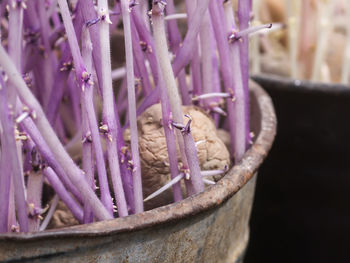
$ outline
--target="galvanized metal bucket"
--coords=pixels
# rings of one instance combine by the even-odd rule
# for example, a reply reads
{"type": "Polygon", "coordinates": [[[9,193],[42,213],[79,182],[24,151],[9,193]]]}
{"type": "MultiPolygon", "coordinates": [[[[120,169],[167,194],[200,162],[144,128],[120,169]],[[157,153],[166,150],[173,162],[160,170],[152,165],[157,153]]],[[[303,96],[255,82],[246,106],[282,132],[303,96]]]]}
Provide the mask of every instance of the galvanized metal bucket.
{"type": "Polygon", "coordinates": [[[269,94],[273,101],[278,120],[278,132],[272,149],[264,163],[259,170],[255,200],[256,200],[252,213],[251,241],[245,259],[247,263],[266,262],[260,259],[266,258],[268,263],[277,262],[291,263],[298,262],[349,262],[350,224],[350,190],[350,157],[349,153],[350,145],[349,137],[350,133],[350,86],[346,85],[295,80],[274,75],[260,75],[253,77],[269,94]]]}
{"type": "Polygon", "coordinates": [[[274,110],[270,99],[266,93],[255,84],[251,84],[252,128],[256,135],[254,143],[245,155],[242,161],[231,169],[216,185],[209,187],[203,192],[179,202],[131,216],[107,221],[36,233],[0,235],[0,262],[143,262],[242,262],[249,235],[249,229],[248,225],[253,198],[257,170],[265,158],[273,142],[276,130],[276,120],[274,110]]]}

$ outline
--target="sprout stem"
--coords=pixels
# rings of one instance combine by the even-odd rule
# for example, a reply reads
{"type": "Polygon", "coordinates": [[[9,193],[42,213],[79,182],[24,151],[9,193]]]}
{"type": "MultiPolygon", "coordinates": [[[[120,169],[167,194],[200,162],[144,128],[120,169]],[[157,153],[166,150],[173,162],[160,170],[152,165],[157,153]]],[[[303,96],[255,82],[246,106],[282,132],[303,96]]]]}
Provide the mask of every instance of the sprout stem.
{"type": "MultiPolygon", "coordinates": [[[[96,160],[96,164],[98,168],[98,173],[104,177],[107,178],[106,170],[102,148],[100,140],[97,122],[94,109],[93,96],[93,85],[88,84],[82,92],[81,96],[82,118],[83,150],[82,154],[83,168],[86,180],[94,191],[95,190],[94,167],[93,149],[92,144],[93,143],[95,147],[96,160]],[[94,130],[94,136],[92,136],[91,130],[94,130]]],[[[82,56],[85,64],[89,72],[92,72],[92,44],[90,40],[89,31],[85,28],[82,34],[82,56]]],[[[88,204],[84,204],[84,210],[83,223],[89,223],[93,222],[93,214],[91,208],[88,204]]]]}
{"type": "Polygon", "coordinates": [[[62,201],[63,201],[72,213],[75,218],[80,222],[83,222],[83,211],[81,207],[79,205],[72,197],[67,191],[55,173],[50,167],[46,167],[43,171],[44,176],[47,178],[50,184],[53,188],[62,201]]]}
{"type": "Polygon", "coordinates": [[[114,95],[112,83],[111,72],[110,42],[109,33],[109,23],[108,4],[106,0],[100,0],[98,3],[98,9],[99,15],[102,19],[99,24],[100,48],[101,64],[98,66],[101,66],[102,100],[103,98],[103,123],[106,127],[107,143],[107,153],[113,188],[118,209],[119,216],[123,217],[128,215],[128,212],[125,195],[123,187],[118,156],[117,139],[119,131],[117,126],[117,122],[114,109],[114,95]]]}
{"type": "Polygon", "coordinates": [[[25,169],[27,176],[27,201],[29,222],[29,231],[31,232],[39,230],[41,215],[43,213],[42,204],[43,178],[42,171],[43,163],[40,155],[37,151],[35,145],[32,140],[28,139],[25,142],[25,150],[27,151],[26,158],[26,162],[25,169]]]}
{"type": "MultiPolygon", "coordinates": [[[[22,59],[22,42],[23,20],[23,9],[21,5],[15,3],[10,5],[9,6],[9,28],[12,30],[9,30],[8,42],[8,51],[9,55],[15,64],[18,70],[21,71],[22,59]]],[[[15,88],[11,87],[7,89],[8,95],[8,101],[15,109],[16,105],[16,93],[15,88]]]]}
{"type": "MultiPolygon", "coordinates": [[[[199,95],[191,99],[194,101],[202,100],[206,99],[215,98],[230,98],[230,96],[233,100],[233,95],[229,93],[218,92],[214,92],[212,93],[208,93],[199,95]]],[[[210,55],[210,59],[211,61],[211,57],[210,55]]]]}
{"type": "MultiPolygon", "coordinates": [[[[163,74],[167,93],[169,99],[174,122],[182,124],[183,122],[183,116],[180,99],[170,61],[168,54],[168,52],[163,16],[164,5],[160,2],[154,1],[152,11],[152,18],[157,57],[163,74]]],[[[204,185],[200,173],[197,172],[200,171],[197,156],[193,154],[193,149],[196,151],[195,145],[192,137],[189,132],[187,135],[185,145],[181,134],[178,130],[176,134],[179,146],[184,167],[190,169],[191,175],[191,182],[193,189],[189,186],[188,190],[189,194],[201,192],[204,188],[204,185]]]]}
{"type": "Polygon", "coordinates": [[[190,24],[181,48],[179,49],[173,62],[173,67],[174,75],[177,76],[182,69],[188,64],[192,57],[191,55],[193,51],[194,47],[197,43],[197,38],[204,15],[208,8],[209,2],[213,2],[209,0],[201,0],[197,2],[197,6],[190,24]]]}
{"type": "MultiPolygon", "coordinates": [[[[0,233],[7,232],[8,230],[9,209],[10,197],[11,174],[11,168],[9,164],[10,163],[9,156],[8,154],[5,154],[6,150],[4,142],[1,145],[1,161],[0,168],[1,166],[0,181],[0,214],[2,215],[0,218],[0,233]]],[[[6,141],[5,140],[3,131],[0,132],[1,137],[0,138],[2,142],[6,141]]]]}
{"type": "Polygon", "coordinates": [[[59,201],[59,197],[56,193],[54,197],[52,200],[51,205],[47,214],[46,215],[45,219],[43,221],[40,226],[39,231],[44,231],[47,227],[51,220],[57,206],[59,201]]]}
{"type": "Polygon", "coordinates": [[[138,68],[139,73],[141,80],[143,93],[145,97],[146,96],[151,93],[152,89],[150,81],[149,76],[145,62],[145,58],[144,54],[141,49],[140,40],[138,35],[137,30],[133,22],[131,22],[131,26],[132,40],[133,44],[132,47],[135,63],[136,68],[138,68]]]}
{"type": "Polygon", "coordinates": [[[299,16],[297,15],[301,12],[300,7],[301,3],[300,0],[287,0],[288,19],[289,47],[291,63],[291,77],[295,79],[298,77],[298,64],[297,66],[298,58],[298,29],[300,25],[299,16]]]}
{"type": "Polygon", "coordinates": [[[133,167],[133,184],[134,190],[135,212],[138,213],[143,211],[143,200],[142,187],[141,172],[141,168],[138,145],[138,132],[137,125],[136,108],[135,87],[132,46],[133,46],[132,39],[131,26],[130,19],[129,6],[126,0],[121,0],[121,7],[123,19],[124,33],[125,42],[126,62],[127,79],[128,95],[129,116],[131,136],[131,147],[133,167]]]}
{"type": "MultiPolygon", "coordinates": [[[[259,36],[254,36],[251,41],[251,57],[254,58],[251,62],[251,68],[252,74],[258,74],[261,72],[260,59],[260,45],[259,36]]],[[[260,0],[254,0],[253,3],[252,8],[254,20],[253,23],[256,24],[260,24],[260,6],[262,1],[260,0]]]]}
{"type": "MultiPolygon", "coordinates": [[[[89,139],[89,134],[91,134],[87,117],[85,112],[86,110],[83,103],[82,104],[82,110],[83,116],[82,125],[83,133],[85,137],[83,139],[83,145],[82,158],[83,170],[85,173],[85,179],[93,190],[95,190],[94,169],[94,160],[92,150],[92,145],[90,140],[89,139]]],[[[93,220],[93,214],[91,208],[88,204],[84,204],[83,218],[83,222],[86,223],[91,223],[93,220]]]]}
{"type": "MultiPolygon", "coordinates": [[[[101,60],[101,51],[99,26],[95,25],[92,26],[88,26],[90,34],[92,45],[93,43],[93,52],[92,54],[97,77],[99,85],[98,86],[101,93],[102,93],[103,82],[102,79],[102,68],[103,66],[101,60]]],[[[81,11],[85,25],[87,26],[88,22],[88,21],[92,21],[98,19],[100,19],[97,14],[95,10],[95,5],[94,7],[93,1],[87,0],[81,0],[81,4],[79,7],[81,11]]]]}
{"type": "MultiPolygon", "coordinates": [[[[216,40],[220,61],[220,68],[225,89],[226,92],[229,93],[233,92],[233,77],[232,66],[230,56],[229,44],[226,35],[226,23],[222,24],[221,19],[222,16],[219,12],[218,5],[215,1],[211,1],[209,10],[216,40]]],[[[230,134],[231,142],[235,142],[235,135],[236,117],[234,113],[234,106],[232,100],[228,99],[226,100],[228,115],[228,119],[230,130],[230,134]]],[[[234,144],[231,144],[231,153],[235,153],[234,144]]]]}
{"type": "MultiPolygon", "coordinates": [[[[192,90],[192,94],[191,94],[188,94],[190,100],[193,93],[195,95],[201,94],[202,92],[201,71],[200,65],[199,46],[198,36],[199,34],[197,32],[197,37],[194,38],[194,43],[192,49],[191,58],[191,62],[190,66],[191,70],[192,90]]],[[[194,13],[196,9],[197,5],[197,0],[185,0],[188,17],[188,26],[190,27],[193,20],[194,13]]]]}
{"type": "MultiPolygon", "coordinates": [[[[243,30],[237,32],[233,32],[229,37],[229,38],[232,42],[233,40],[236,41],[242,39],[242,37],[248,36],[252,36],[258,33],[264,32],[265,29],[272,29],[274,26],[275,30],[280,30],[283,25],[284,24],[278,23],[273,23],[275,24],[270,23],[269,24],[265,24],[256,26],[253,26],[243,30]]],[[[271,32],[270,30],[269,32],[271,32]]]]}
{"type": "MultiPolygon", "coordinates": [[[[201,55],[202,68],[202,72],[203,94],[192,98],[193,102],[199,99],[206,99],[216,97],[217,94],[219,98],[221,93],[214,93],[214,73],[213,75],[214,69],[212,61],[212,53],[214,48],[213,41],[212,27],[210,19],[209,10],[204,15],[202,24],[200,30],[201,55]]],[[[205,105],[207,106],[210,104],[206,100],[205,105]]],[[[209,100],[212,101],[214,100],[209,100]]]]}
{"type": "Polygon", "coordinates": [[[209,170],[207,171],[201,171],[202,176],[205,177],[220,175],[226,172],[228,170],[209,170]]]}
{"type": "MultiPolygon", "coordinates": [[[[143,44],[143,49],[146,54],[147,57],[149,62],[153,77],[153,80],[156,86],[158,83],[158,65],[157,58],[155,54],[155,47],[153,38],[146,25],[142,22],[142,18],[140,17],[139,12],[131,12],[131,18],[135,24],[135,26],[138,32],[139,36],[140,39],[143,44]]],[[[136,11],[137,7],[135,7],[136,11]]]]}
{"type": "MultiPolygon", "coordinates": [[[[6,87],[3,81],[2,77],[0,77],[0,108],[1,106],[0,115],[0,119],[3,132],[3,139],[2,144],[4,144],[4,148],[9,159],[7,164],[10,168],[7,170],[11,172],[14,188],[14,192],[16,205],[17,214],[21,232],[29,232],[28,219],[26,197],[25,189],[24,184],[24,180],[22,166],[18,157],[16,143],[14,133],[15,135],[15,126],[13,117],[9,110],[9,106],[8,101],[6,94],[6,87]]],[[[5,185],[9,186],[8,181],[5,185]]],[[[12,180],[8,176],[8,180],[12,180]]]]}
{"type": "Polygon", "coordinates": [[[346,43],[345,54],[343,59],[343,63],[342,72],[341,81],[343,84],[347,84],[349,83],[350,71],[350,1],[346,1],[345,6],[345,12],[346,16],[348,19],[346,30],[346,43]]]}
{"type": "Polygon", "coordinates": [[[330,19],[331,15],[334,11],[336,1],[321,1],[318,2],[320,10],[319,14],[320,16],[320,20],[319,31],[316,48],[313,64],[313,69],[311,77],[311,81],[320,81],[322,78],[321,73],[321,69],[324,62],[324,58],[326,54],[329,34],[332,32],[334,23],[330,19]]]}
{"type": "MultiPolygon", "coordinates": [[[[239,43],[239,57],[237,58],[234,51],[234,57],[236,61],[235,65],[240,64],[241,79],[238,77],[239,75],[237,67],[233,66],[234,72],[236,72],[234,77],[235,87],[235,91],[237,94],[237,99],[236,108],[238,116],[236,120],[237,129],[238,134],[240,131],[244,132],[244,137],[236,136],[239,141],[244,141],[246,145],[241,148],[241,153],[240,157],[236,157],[239,161],[245,152],[247,147],[251,144],[250,128],[249,95],[249,38],[248,34],[257,30],[261,30],[261,28],[249,28],[251,16],[252,4],[252,0],[248,0],[242,1],[242,0],[238,2],[238,17],[240,30],[242,35],[239,43]],[[241,99],[243,101],[239,101],[238,93],[240,92],[239,82],[242,81],[242,85],[243,93],[241,99]],[[244,114],[244,128],[240,129],[240,118],[239,114],[244,114]],[[240,103],[243,103],[241,112],[239,111],[240,103]]],[[[229,12],[232,13],[232,19],[233,26],[235,23],[234,16],[232,8],[232,4],[229,12]]],[[[232,44],[232,48],[234,49],[235,44],[232,44]]],[[[271,23],[268,27],[272,27],[271,23]]]]}
{"type": "Polygon", "coordinates": [[[126,71],[125,67],[122,67],[112,70],[112,80],[117,80],[122,78],[126,75],[126,71]]]}
{"type": "MultiPolygon", "coordinates": [[[[236,122],[234,128],[234,139],[232,142],[234,149],[235,163],[239,162],[242,158],[246,150],[247,143],[246,142],[247,115],[246,112],[248,110],[246,102],[247,98],[246,96],[243,77],[244,77],[242,67],[250,67],[242,62],[242,56],[247,55],[248,50],[245,50],[245,46],[242,45],[238,42],[234,42],[230,44],[229,48],[230,54],[230,58],[232,62],[232,68],[234,92],[235,96],[234,107],[235,120],[236,122]]],[[[231,1],[230,0],[224,3],[224,9],[226,20],[227,30],[228,32],[237,30],[233,13],[231,1]]],[[[243,36],[243,41],[248,41],[243,36]]]]}
{"type": "MultiPolygon", "coordinates": [[[[170,48],[172,52],[172,53],[176,54],[180,48],[181,46],[182,38],[178,28],[177,21],[168,21],[167,25],[169,42],[170,48]]],[[[187,83],[186,78],[186,74],[185,69],[181,70],[178,76],[178,80],[179,88],[183,105],[190,105],[191,103],[190,92],[187,83]]],[[[166,10],[165,10],[167,14],[171,14],[175,13],[175,8],[173,0],[168,0],[166,10]]]]}
{"type": "Polygon", "coordinates": [[[203,182],[206,184],[211,185],[215,185],[216,183],[214,181],[206,179],[207,178],[203,178],[203,182]]]}
{"type": "Polygon", "coordinates": [[[40,230],[39,229],[40,221],[40,217],[42,209],[42,205],[41,201],[43,184],[43,177],[40,170],[40,172],[32,171],[30,171],[29,173],[27,185],[27,203],[29,207],[29,231],[31,232],[40,230]]]}
{"type": "Polygon", "coordinates": [[[51,50],[51,46],[49,40],[50,30],[50,26],[48,14],[46,8],[45,0],[36,1],[36,5],[38,12],[38,16],[40,24],[40,31],[41,37],[43,44],[43,53],[44,51],[43,60],[43,72],[41,72],[42,76],[44,80],[44,86],[42,91],[44,94],[44,98],[43,100],[45,104],[48,102],[52,88],[53,82],[53,71],[56,67],[57,62],[56,58],[51,50]]]}
{"type": "Polygon", "coordinates": [[[177,184],[184,178],[184,174],[182,173],[180,173],[180,174],[171,179],[171,180],[159,189],[144,199],[144,202],[146,202],[154,198],[171,187],[177,184]]]}
{"type": "MultiPolygon", "coordinates": [[[[164,17],[164,20],[167,21],[172,20],[183,19],[187,19],[187,14],[185,13],[179,13],[175,14],[171,14],[164,17]]],[[[169,5],[169,2],[168,3],[169,5]]]]}
{"type": "MultiPolygon", "coordinates": [[[[165,137],[167,146],[169,163],[170,169],[170,174],[173,181],[179,173],[178,164],[175,134],[171,126],[171,112],[169,103],[169,99],[167,95],[164,80],[161,73],[159,76],[159,85],[160,87],[158,93],[160,92],[161,105],[162,113],[162,119],[165,137]]],[[[182,194],[180,182],[172,184],[173,188],[173,194],[175,202],[182,200],[182,194]]],[[[159,67],[159,73],[161,70],[159,67]]]]}

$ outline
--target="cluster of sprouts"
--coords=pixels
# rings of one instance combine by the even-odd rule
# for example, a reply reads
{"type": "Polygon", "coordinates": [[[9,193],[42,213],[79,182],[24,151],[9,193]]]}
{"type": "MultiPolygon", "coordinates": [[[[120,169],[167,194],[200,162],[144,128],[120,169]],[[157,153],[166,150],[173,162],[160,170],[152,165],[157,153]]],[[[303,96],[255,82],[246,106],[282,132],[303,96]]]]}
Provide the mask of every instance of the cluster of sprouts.
{"type": "MultiPolygon", "coordinates": [[[[283,72],[288,72],[289,76],[295,79],[304,79],[313,81],[330,82],[337,82],[349,85],[350,78],[350,1],[344,0],[260,0],[254,2],[256,14],[261,14],[261,20],[266,19],[270,21],[274,16],[276,21],[285,26],[286,33],[281,31],[271,37],[283,44],[278,47],[272,43],[267,43],[271,40],[265,35],[261,37],[260,47],[266,53],[274,53],[279,52],[282,46],[283,52],[288,53],[287,63],[281,63],[279,67],[287,67],[283,72]]],[[[256,59],[260,52],[257,38],[253,44],[254,48],[254,73],[258,74],[260,70],[258,59],[256,59]]],[[[257,16],[255,20],[260,20],[257,16]]]]}
{"type": "Polygon", "coordinates": [[[45,230],[59,200],[63,202],[78,222],[87,223],[127,216],[144,211],[144,201],[139,149],[137,119],[146,109],[156,103],[161,103],[162,118],[169,159],[171,181],[145,200],[146,201],[171,186],[175,202],[204,190],[204,184],[214,183],[204,176],[222,174],[224,170],[201,171],[197,154],[197,145],[191,133],[191,116],[184,116],[181,105],[196,105],[211,115],[217,127],[225,127],[230,135],[232,155],[236,163],[240,161],[251,142],[249,123],[249,93],[248,89],[249,59],[248,35],[263,27],[249,28],[252,13],[250,0],[239,0],[237,12],[233,10],[231,0],[186,0],[186,13],[178,13],[173,0],[134,1],[122,0],[113,1],[101,0],[1,0],[0,5],[1,39],[0,52],[0,141],[1,145],[0,166],[0,232],[24,232],[45,230]],[[122,30],[124,37],[125,57],[119,59],[125,62],[124,67],[112,69],[110,36],[122,30]],[[186,33],[181,35],[177,19],[186,20],[186,33]],[[55,192],[48,207],[45,194],[47,187],[55,192]],[[124,141],[123,130],[130,128],[130,146],[124,141]],[[183,180],[186,186],[186,197],[182,192],[180,185],[183,180]],[[177,149],[180,153],[182,166],[178,166],[177,149]]]}

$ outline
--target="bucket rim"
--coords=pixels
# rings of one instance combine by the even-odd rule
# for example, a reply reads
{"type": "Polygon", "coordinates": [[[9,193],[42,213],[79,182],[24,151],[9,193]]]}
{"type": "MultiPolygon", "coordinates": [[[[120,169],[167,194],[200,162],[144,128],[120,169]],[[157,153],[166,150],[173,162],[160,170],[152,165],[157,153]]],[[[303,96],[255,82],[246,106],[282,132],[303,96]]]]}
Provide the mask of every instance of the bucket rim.
{"type": "Polygon", "coordinates": [[[290,91],[310,92],[325,93],[334,95],[338,95],[340,92],[343,96],[346,95],[350,95],[350,85],[338,83],[314,82],[315,81],[294,79],[290,77],[281,76],[269,73],[263,73],[257,74],[252,76],[252,79],[257,82],[264,87],[265,86],[274,89],[282,89],[290,91]]]}

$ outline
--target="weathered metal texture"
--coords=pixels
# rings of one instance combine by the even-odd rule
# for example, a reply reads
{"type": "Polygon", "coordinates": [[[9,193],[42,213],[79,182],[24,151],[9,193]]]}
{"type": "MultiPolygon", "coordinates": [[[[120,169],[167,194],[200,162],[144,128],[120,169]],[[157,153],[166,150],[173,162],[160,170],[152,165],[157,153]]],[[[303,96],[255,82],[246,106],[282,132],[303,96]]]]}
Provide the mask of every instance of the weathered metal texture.
{"type": "Polygon", "coordinates": [[[328,84],[294,80],[268,75],[261,75],[253,78],[269,93],[273,101],[278,121],[278,132],[271,152],[259,170],[254,207],[252,213],[250,242],[245,259],[246,263],[265,262],[261,259],[266,258],[268,263],[281,262],[287,263],[300,262],[316,262],[320,263],[333,262],[349,262],[350,226],[350,193],[349,189],[350,181],[350,157],[349,153],[350,145],[349,137],[350,133],[350,86],[335,84],[328,84]]]}
{"type": "Polygon", "coordinates": [[[276,120],[274,110],[270,99],[264,91],[256,85],[252,83],[252,128],[257,136],[253,145],[245,155],[241,163],[232,168],[216,185],[209,187],[205,191],[180,202],[135,215],[102,222],[37,233],[0,235],[0,261],[6,262],[118,262],[242,262],[245,249],[248,241],[249,231],[248,225],[253,197],[257,170],[265,158],[272,144],[276,129],[276,120]]]}

